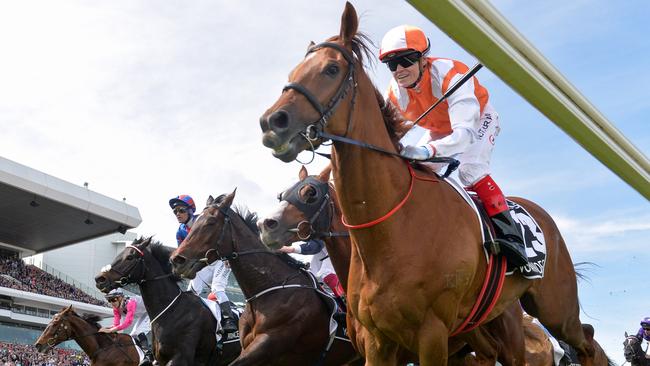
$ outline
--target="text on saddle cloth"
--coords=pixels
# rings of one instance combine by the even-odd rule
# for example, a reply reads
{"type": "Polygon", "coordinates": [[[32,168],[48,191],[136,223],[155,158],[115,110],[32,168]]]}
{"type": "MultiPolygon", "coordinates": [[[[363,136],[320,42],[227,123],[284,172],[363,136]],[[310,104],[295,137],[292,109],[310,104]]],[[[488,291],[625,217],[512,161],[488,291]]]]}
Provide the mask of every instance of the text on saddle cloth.
{"type": "MultiPolygon", "coordinates": [[[[517,228],[524,242],[528,259],[528,264],[517,268],[526,279],[536,279],[543,278],[546,258],[546,250],[544,234],[534,218],[520,205],[510,200],[506,200],[512,217],[517,224],[517,228]]],[[[486,233],[487,228],[479,209],[469,193],[457,182],[452,178],[449,177],[444,179],[468,204],[476,214],[481,227],[482,238],[483,242],[490,240],[486,233]]],[[[488,252],[485,248],[486,261],[489,256],[488,252]]],[[[506,273],[506,275],[512,275],[515,270],[506,273]]]]}

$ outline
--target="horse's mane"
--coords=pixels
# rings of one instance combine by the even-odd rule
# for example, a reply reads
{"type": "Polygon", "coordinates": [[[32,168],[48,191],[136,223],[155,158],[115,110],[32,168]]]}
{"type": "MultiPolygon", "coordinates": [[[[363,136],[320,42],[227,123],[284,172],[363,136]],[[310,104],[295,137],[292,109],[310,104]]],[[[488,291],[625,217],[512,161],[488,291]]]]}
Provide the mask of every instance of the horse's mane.
{"type": "Polygon", "coordinates": [[[238,205],[233,207],[233,212],[239,215],[246,225],[255,235],[259,236],[260,233],[256,223],[257,223],[258,217],[257,213],[251,211],[244,206],[238,205]]]}
{"type": "Polygon", "coordinates": [[[82,319],[91,325],[99,329],[101,327],[99,323],[101,321],[101,317],[97,316],[99,315],[91,314],[83,314],[81,317],[82,319]]]}
{"type": "Polygon", "coordinates": [[[161,266],[164,273],[167,274],[172,274],[171,278],[176,281],[180,280],[179,276],[174,275],[172,271],[172,265],[170,259],[171,254],[174,250],[174,248],[164,245],[160,242],[156,241],[152,239],[147,239],[140,237],[135,240],[131,245],[137,245],[142,243],[146,240],[150,240],[148,247],[151,252],[153,256],[161,266]]]}
{"type": "Polygon", "coordinates": [[[308,268],[307,264],[302,262],[298,260],[286,253],[276,251],[276,252],[273,253],[275,254],[286,263],[290,266],[296,269],[306,269],[308,268]]]}
{"type": "MultiPolygon", "coordinates": [[[[386,102],[381,92],[373,85],[373,86],[382,116],[390,138],[397,150],[399,140],[408,130],[408,126],[404,125],[405,120],[396,108],[390,103],[386,102]]],[[[352,51],[359,64],[363,66],[364,56],[372,66],[373,61],[371,47],[376,48],[371,39],[365,34],[361,32],[357,32],[352,40],[352,51]]],[[[327,39],[328,42],[340,40],[340,36],[334,36],[327,39]]]]}
{"type": "MultiPolygon", "coordinates": [[[[257,213],[251,211],[247,208],[243,206],[235,206],[233,209],[234,212],[239,215],[246,225],[258,238],[259,241],[259,229],[256,224],[258,217],[257,213]]],[[[278,252],[274,252],[277,256],[292,267],[298,269],[306,269],[306,264],[296,259],[285,253],[278,252]]]]}

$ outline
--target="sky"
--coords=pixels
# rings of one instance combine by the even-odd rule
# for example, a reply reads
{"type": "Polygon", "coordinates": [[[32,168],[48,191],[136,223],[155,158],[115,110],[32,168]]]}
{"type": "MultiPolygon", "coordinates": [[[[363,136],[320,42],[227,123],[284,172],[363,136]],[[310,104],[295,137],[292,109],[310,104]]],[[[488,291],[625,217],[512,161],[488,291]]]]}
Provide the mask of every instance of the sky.
{"type": "MultiPolygon", "coordinates": [[[[277,98],[290,70],[301,60],[309,43],[337,34],[344,1],[167,1],[122,0],[107,2],[81,1],[28,1],[0,3],[0,155],[78,185],[88,182],[91,190],[137,206],[144,221],[135,231],[173,245],[177,224],[166,202],[177,194],[191,194],[201,207],[209,194],[217,195],[237,189],[236,202],[262,214],[272,211],[277,193],[296,180],[300,164],[279,162],[262,144],[258,118],[277,98]]],[[[650,315],[646,265],[650,260],[647,248],[650,231],[650,207],[649,202],[601,164],[485,67],[478,75],[501,117],[501,131],[492,160],[493,177],[507,194],[526,197],[540,204],[555,218],[565,238],[574,262],[592,262],[585,270],[590,280],[579,282],[582,321],[594,324],[597,339],[614,360],[622,364],[623,332],[636,332],[640,318],[650,315]]],[[[620,2],[593,0],[527,2],[500,0],[492,3],[556,68],[647,156],[650,152],[648,70],[650,62],[649,3],[639,0],[620,2]]],[[[432,42],[432,55],[457,59],[473,66],[476,60],[404,1],[363,0],[353,2],[361,17],[360,28],[378,44],[385,31],[404,22],[422,27],[432,42]]],[[[382,91],[391,76],[385,67],[376,63],[367,70],[382,91]]],[[[321,170],[327,162],[319,158],[307,168],[312,174],[321,170]]]]}

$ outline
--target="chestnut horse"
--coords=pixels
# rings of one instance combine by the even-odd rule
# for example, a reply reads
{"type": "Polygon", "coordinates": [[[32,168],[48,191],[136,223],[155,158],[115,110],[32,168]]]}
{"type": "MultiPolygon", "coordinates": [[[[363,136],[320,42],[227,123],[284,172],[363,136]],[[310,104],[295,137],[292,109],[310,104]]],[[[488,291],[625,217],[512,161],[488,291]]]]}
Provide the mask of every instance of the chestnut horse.
{"type": "Polygon", "coordinates": [[[82,317],[77,314],[70,305],[54,316],[46,328],[33,345],[41,352],[46,352],[62,342],[73,339],[89,357],[92,366],[137,366],[139,362],[139,356],[131,336],[124,334],[107,334],[98,332],[100,327],[98,323],[101,319],[95,315],[86,315],[82,317]]]}
{"type": "MultiPolygon", "coordinates": [[[[306,168],[302,166],[298,175],[299,181],[278,195],[279,207],[267,217],[258,221],[262,241],[271,248],[275,249],[299,241],[315,238],[323,240],[335,270],[343,286],[347,288],[348,273],[350,264],[350,240],[348,230],[342,223],[341,211],[333,185],[329,183],[331,166],[326,167],[319,175],[309,176],[306,168]]],[[[486,364],[493,364],[498,360],[503,366],[524,365],[524,356],[525,350],[522,323],[522,310],[518,303],[513,303],[513,305],[496,318],[483,326],[487,333],[481,333],[491,338],[482,340],[489,349],[479,348],[479,359],[486,364]]],[[[357,344],[363,337],[364,329],[348,312],[348,334],[356,339],[357,344]]],[[[450,354],[454,354],[455,360],[450,360],[449,364],[461,364],[465,354],[454,352],[465,344],[454,342],[450,347],[450,354]]],[[[403,350],[399,361],[417,361],[417,357],[403,350]]]]}
{"type": "MultiPolygon", "coordinates": [[[[347,290],[349,311],[368,331],[360,351],[366,358],[366,365],[396,365],[400,347],[417,354],[421,366],[446,365],[449,351],[448,340],[472,311],[486,275],[486,263],[478,220],[470,207],[451,186],[431,175],[415,171],[402,159],[397,157],[395,125],[398,121],[392,108],[386,104],[363,69],[363,56],[369,52],[362,35],[357,34],[358,18],[353,6],[347,3],[342,16],[340,33],[323,43],[310,46],[306,57],[292,72],[280,98],[260,118],[264,145],[272,149],[274,156],[285,162],[293,161],[299,152],[319,145],[326,139],[333,140],[333,177],[342,212],[351,230],[351,259],[347,290]],[[378,148],[389,153],[377,153],[378,148]]],[[[500,298],[486,320],[492,320],[519,298],[526,311],[537,318],[558,338],[564,340],[576,349],[584,366],[593,365],[594,345],[584,334],[580,323],[576,278],[571,259],[557,227],[550,216],[536,204],[520,198],[514,200],[530,212],[545,234],[547,256],[544,279],[526,280],[519,272],[507,277],[500,298]]],[[[474,347],[480,327],[457,336],[474,347]]]]}
{"type": "Polygon", "coordinates": [[[230,208],[236,192],[215,199],[210,197],[203,212],[194,223],[190,233],[172,255],[171,259],[175,273],[191,278],[208,263],[218,260],[227,260],[247,300],[246,308],[240,319],[241,354],[230,366],[257,365],[344,365],[360,358],[349,341],[329,336],[330,310],[317,287],[314,279],[307,272],[302,263],[285,254],[271,252],[261,241],[256,225],[257,214],[230,208]],[[332,347],[327,350],[330,341],[332,347]]]}
{"type": "Polygon", "coordinates": [[[162,365],[227,365],[239,355],[241,348],[239,342],[229,340],[223,343],[223,347],[218,347],[216,338],[217,324],[215,317],[201,299],[192,292],[182,291],[177,284],[178,278],[174,277],[171,271],[170,256],[173,248],[154,241],[150,238],[139,238],[117,255],[110,267],[104,268],[95,278],[97,288],[103,292],[132,283],[138,284],[144,305],[151,320],[151,327],[154,338],[153,349],[156,360],[162,365]]]}

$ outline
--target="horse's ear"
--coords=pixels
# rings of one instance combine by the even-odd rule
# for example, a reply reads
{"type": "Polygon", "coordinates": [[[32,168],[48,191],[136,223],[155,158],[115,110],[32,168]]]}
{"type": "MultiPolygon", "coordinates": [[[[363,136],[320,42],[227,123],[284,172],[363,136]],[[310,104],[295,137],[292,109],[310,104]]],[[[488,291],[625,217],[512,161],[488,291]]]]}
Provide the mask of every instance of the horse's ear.
{"type": "Polygon", "coordinates": [[[219,208],[230,208],[230,206],[231,206],[236,194],[236,187],[235,190],[231,193],[226,195],[221,202],[219,206],[219,208]]]}
{"type": "Polygon", "coordinates": [[[590,324],[585,324],[587,323],[583,324],[582,325],[583,332],[586,338],[590,343],[593,339],[595,331],[592,325],[590,324]]]}
{"type": "Polygon", "coordinates": [[[328,164],[323,171],[319,174],[318,179],[323,182],[327,182],[329,181],[330,173],[331,175],[332,165],[330,164],[328,164]]]}
{"type": "Polygon", "coordinates": [[[314,45],[315,47],[315,43],[312,41],[311,40],[309,44],[306,52],[309,52],[314,45]]]}
{"type": "Polygon", "coordinates": [[[299,177],[300,181],[304,180],[306,177],[307,179],[308,173],[306,168],[303,164],[299,172],[299,177]]]}
{"type": "Polygon", "coordinates": [[[358,29],[358,17],[356,11],[354,7],[350,2],[346,2],[345,9],[342,15],[341,21],[340,36],[341,41],[343,41],[345,45],[351,44],[353,38],[356,34],[358,29]]]}
{"type": "Polygon", "coordinates": [[[625,338],[628,338],[629,336],[626,330],[625,332],[625,338]]]}
{"type": "Polygon", "coordinates": [[[68,307],[64,308],[64,311],[62,311],[66,313],[72,311],[73,311],[73,307],[71,303],[68,307]]]}
{"type": "Polygon", "coordinates": [[[211,205],[214,201],[214,199],[212,195],[209,195],[209,196],[206,202],[206,207],[211,205]]]}
{"type": "Polygon", "coordinates": [[[148,247],[152,240],[153,236],[149,236],[151,237],[147,237],[140,245],[143,249],[144,248],[148,247]]]}

